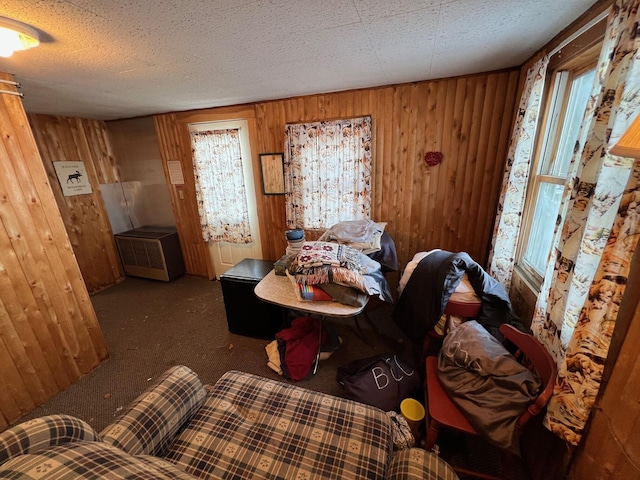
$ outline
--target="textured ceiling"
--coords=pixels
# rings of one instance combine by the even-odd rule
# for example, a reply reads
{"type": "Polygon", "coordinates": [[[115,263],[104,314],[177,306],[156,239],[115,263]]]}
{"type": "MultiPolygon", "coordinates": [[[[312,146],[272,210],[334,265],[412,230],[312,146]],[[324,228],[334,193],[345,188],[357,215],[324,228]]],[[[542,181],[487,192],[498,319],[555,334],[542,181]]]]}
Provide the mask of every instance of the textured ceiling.
{"type": "Polygon", "coordinates": [[[101,119],[105,120],[327,92],[462,75],[519,65],[592,5],[596,0],[167,0],[0,0],[0,14],[29,24],[40,31],[42,43],[38,48],[0,59],[0,71],[14,74],[23,87],[25,109],[30,112],[101,119]]]}

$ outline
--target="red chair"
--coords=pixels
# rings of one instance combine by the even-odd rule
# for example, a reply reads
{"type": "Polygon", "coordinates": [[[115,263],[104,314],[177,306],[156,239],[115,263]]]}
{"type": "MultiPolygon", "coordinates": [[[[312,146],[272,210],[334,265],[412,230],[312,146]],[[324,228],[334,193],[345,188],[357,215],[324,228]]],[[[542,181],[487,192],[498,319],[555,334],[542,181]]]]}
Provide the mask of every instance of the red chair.
{"type": "MultiPolygon", "coordinates": [[[[516,429],[521,430],[528,421],[542,411],[552,395],[557,371],[556,363],[543,345],[531,335],[526,334],[507,324],[500,325],[500,333],[515,345],[517,349],[515,356],[521,363],[537,373],[542,381],[542,390],[535,400],[530,403],[526,411],[520,415],[516,423],[516,429]]],[[[471,435],[479,435],[446,393],[439,379],[438,372],[438,358],[430,355],[426,360],[425,398],[427,406],[425,418],[427,435],[424,449],[432,450],[437,440],[440,429],[444,427],[471,435]]],[[[500,478],[459,468],[454,468],[457,472],[481,478],[491,479],[500,478]]],[[[503,450],[503,469],[509,453],[503,450]]]]}
{"type": "MultiPolygon", "coordinates": [[[[480,311],[482,305],[481,301],[463,301],[465,302],[450,298],[447,303],[443,312],[446,317],[445,326],[449,325],[451,316],[460,317],[466,319],[476,318],[480,311]]],[[[432,340],[442,341],[444,336],[433,328],[427,332],[427,334],[423,340],[422,349],[422,354],[421,361],[427,357],[432,340]]]]}

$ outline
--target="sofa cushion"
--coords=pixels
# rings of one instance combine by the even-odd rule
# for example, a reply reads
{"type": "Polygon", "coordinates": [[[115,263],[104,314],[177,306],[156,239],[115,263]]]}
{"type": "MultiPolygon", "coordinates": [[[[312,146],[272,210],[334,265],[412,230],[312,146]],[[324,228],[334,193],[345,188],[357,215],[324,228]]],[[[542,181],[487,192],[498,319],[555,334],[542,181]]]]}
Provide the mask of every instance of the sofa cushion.
{"type": "Polygon", "coordinates": [[[172,441],[175,434],[191,417],[200,407],[204,401],[206,394],[206,390],[195,373],[185,366],[177,366],[169,369],[151,386],[133,402],[117,420],[105,428],[101,433],[103,440],[133,455],[143,454],[156,455],[161,455],[165,447],[172,441]]]}
{"type": "Polygon", "coordinates": [[[387,480],[425,479],[432,480],[458,480],[458,476],[452,468],[436,454],[419,448],[412,448],[400,451],[392,458],[389,470],[387,480]]]}
{"type": "Polygon", "coordinates": [[[383,411],[359,403],[248,374],[232,371],[225,374],[210,390],[204,404],[169,448],[164,458],[196,477],[229,478],[281,478],[294,479],[385,478],[392,447],[391,423],[383,411]]]}
{"type": "Polygon", "coordinates": [[[40,417],[12,427],[0,434],[0,465],[16,456],[29,453],[35,453],[53,446],[63,445],[70,442],[99,440],[99,436],[91,426],[85,422],[72,416],[60,414],[40,417]]]}
{"type": "Polygon", "coordinates": [[[142,480],[167,479],[194,480],[191,476],[183,472],[174,465],[159,458],[144,455],[133,456],[111,445],[99,442],[75,442],[42,450],[37,453],[25,454],[16,457],[0,465],[0,479],[18,479],[22,480],[52,478],[60,480],[95,479],[138,479],[142,480]]]}

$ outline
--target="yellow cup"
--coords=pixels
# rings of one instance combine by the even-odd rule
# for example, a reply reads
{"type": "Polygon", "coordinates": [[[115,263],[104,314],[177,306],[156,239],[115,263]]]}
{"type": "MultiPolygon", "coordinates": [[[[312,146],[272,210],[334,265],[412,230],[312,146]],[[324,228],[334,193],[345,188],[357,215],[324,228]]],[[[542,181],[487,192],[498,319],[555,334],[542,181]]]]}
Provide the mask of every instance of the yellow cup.
{"type": "Polygon", "coordinates": [[[420,427],[424,420],[425,414],[425,410],[422,404],[418,401],[412,398],[405,398],[400,404],[400,413],[407,421],[417,444],[420,442],[420,427]]]}

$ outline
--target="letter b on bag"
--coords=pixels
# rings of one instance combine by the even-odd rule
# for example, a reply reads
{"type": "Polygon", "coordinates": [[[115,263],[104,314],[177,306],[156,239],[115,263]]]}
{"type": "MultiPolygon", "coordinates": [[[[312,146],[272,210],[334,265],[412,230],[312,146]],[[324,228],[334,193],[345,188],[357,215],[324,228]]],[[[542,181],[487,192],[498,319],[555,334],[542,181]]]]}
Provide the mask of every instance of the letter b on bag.
{"type": "Polygon", "coordinates": [[[372,370],[373,377],[378,390],[381,390],[388,386],[389,382],[388,376],[386,375],[381,367],[373,367],[372,370]]]}
{"type": "Polygon", "coordinates": [[[407,364],[393,354],[384,354],[354,361],[339,368],[337,374],[337,379],[339,383],[353,399],[379,408],[385,411],[395,410],[404,398],[411,396],[420,388],[420,380],[414,367],[407,364]]]}

